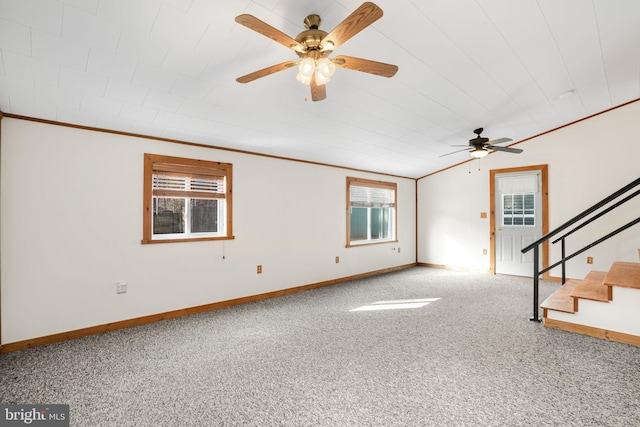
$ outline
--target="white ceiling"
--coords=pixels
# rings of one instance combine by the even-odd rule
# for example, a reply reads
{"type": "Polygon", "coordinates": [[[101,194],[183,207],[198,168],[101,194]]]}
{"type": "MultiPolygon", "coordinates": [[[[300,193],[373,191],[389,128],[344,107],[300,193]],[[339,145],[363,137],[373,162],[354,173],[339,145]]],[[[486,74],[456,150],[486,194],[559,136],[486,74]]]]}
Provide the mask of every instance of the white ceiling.
{"type": "Polygon", "coordinates": [[[456,149],[449,144],[466,144],[475,128],[484,126],[487,138],[509,137],[518,141],[640,97],[640,0],[375,0],[385,15],[334,52],[399,65],[399,72],[391,79],[339,68],[327,86],[327,100],[312,103],[307,88],[295,80],[295,70],[282,71],[247,84],[236,83],[236,77],[298,57],[291,50],[235,22],[234,17],[247,12],[294,38],[303,29],[303,17],[314,12],[322,17],[321,30],[330,31],[363,2],[353,0],[0,0],[0,109],[6,113],[222,147],[417,178],[468,159],[468,152],[439,157],[456,149]],[[571,89],[574,96],[559,97],[571,89]]]}

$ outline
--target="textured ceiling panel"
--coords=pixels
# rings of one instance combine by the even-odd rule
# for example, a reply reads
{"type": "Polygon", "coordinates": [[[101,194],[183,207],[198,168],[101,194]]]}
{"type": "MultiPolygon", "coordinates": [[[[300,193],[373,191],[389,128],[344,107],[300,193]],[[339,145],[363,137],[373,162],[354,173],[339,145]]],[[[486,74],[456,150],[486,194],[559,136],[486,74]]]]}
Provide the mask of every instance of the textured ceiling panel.
{"type": "Polygon", "coordinates": [[[296,69],[283,70],[246,84],[236,83],[235,78],[275,64],[299,60],[295,52],[234,21],[239,14],[249,13],[293,38],[302,31],[305,16],[314,12],[322,17],[320,28],[328,32],[362,4],[354,0],[64,0],[0,0],[0,109],[5,113],[186,141],[417,178],[468,159],[466,152],[440,157],[455,150],[451,145],[466,144],[476,127],[484,127],[487,137],[510,137],[516,142],[640,97],[640,3],[636,0],[430,0],[378,0],[385,15],[338,48],[331,56],[346,55],[399,65],[399,72],[389,79],[340,67],[326,87],[327,99],[312,103],[309,88],[296,81],[296,69]]]}

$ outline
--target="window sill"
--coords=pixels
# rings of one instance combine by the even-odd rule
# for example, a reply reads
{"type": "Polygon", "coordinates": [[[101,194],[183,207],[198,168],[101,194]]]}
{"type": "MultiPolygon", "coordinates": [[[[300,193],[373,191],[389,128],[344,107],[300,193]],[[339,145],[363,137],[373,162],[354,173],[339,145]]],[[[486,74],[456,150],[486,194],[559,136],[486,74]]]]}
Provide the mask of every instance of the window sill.
{"type": "Polygon", "coordinates": [[[357,243],[347,243],[346,247],[348,248],[366,246],[376,245],[392,243],[396,243],[399,241],[396,239],[392,240],[376,241],[369,242],[357,243]]]}
{"type": "Polygon", "coordinates": [[[149,240],[145,239],[141,240],[141,244],[152,244],[175,243],[191,242],[208,241],[231,240],[235,239],[235,236],[225,236],[221,237],[209,237],[191,238],[169,239],[165,239],[149,240]]]}

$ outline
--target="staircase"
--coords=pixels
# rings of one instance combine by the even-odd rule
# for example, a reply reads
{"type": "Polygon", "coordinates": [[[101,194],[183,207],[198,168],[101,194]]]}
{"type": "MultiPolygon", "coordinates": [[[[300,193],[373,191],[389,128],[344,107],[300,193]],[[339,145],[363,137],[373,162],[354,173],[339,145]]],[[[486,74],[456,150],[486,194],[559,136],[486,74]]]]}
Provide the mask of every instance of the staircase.
{"type": "Polygon", "coordinates": [[[640,346],[640,263],[628,262],[614,262],[608,272],[592,271],[582,280],[570,279],[560,288],[546,299],[542,305],[544,326],[634,345],[640,346]]]}

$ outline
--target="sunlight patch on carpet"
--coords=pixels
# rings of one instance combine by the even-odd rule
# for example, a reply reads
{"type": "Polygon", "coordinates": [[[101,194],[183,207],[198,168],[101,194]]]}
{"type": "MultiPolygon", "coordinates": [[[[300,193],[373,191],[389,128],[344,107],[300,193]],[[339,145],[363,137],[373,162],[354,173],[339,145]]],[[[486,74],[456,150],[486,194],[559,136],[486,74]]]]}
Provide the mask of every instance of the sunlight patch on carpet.
{"type": "Polygon", "coordinates": [[[440,300],[440,298],[423,298],[421,299],[414,299],[392,300],[379,301],[350,310],[351,312],[384,310],[403,309],[420,308],[425,306],[432,302],[440,300]]]}

